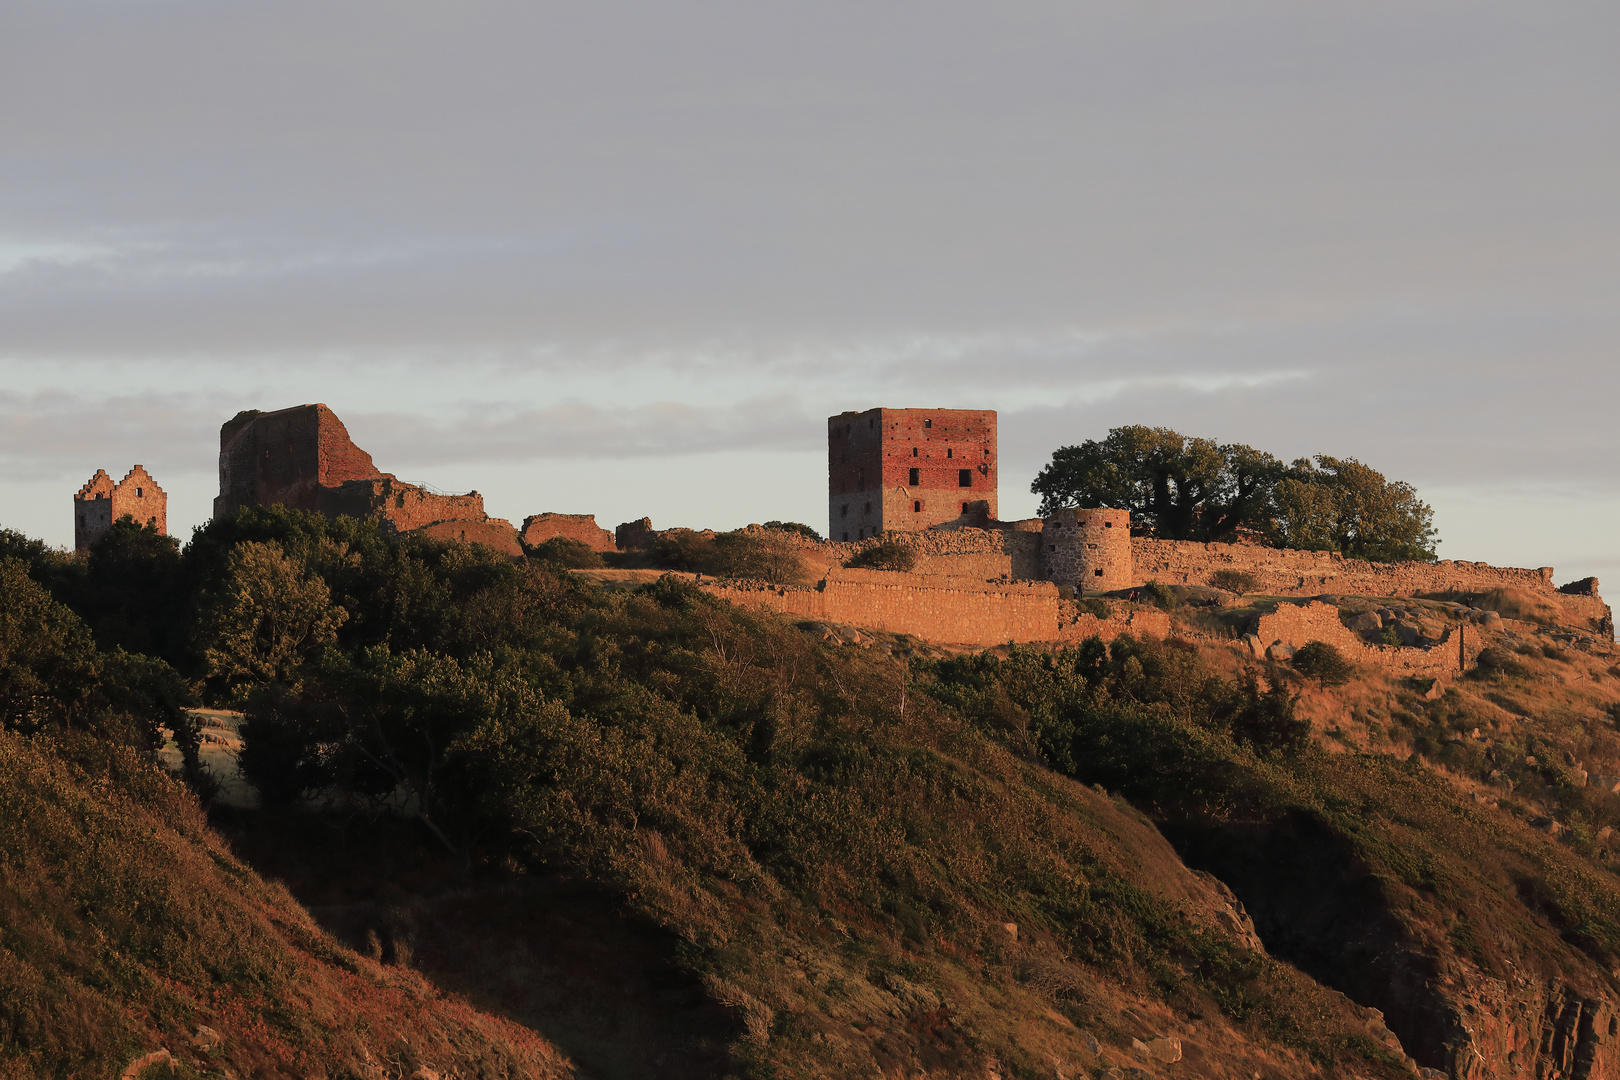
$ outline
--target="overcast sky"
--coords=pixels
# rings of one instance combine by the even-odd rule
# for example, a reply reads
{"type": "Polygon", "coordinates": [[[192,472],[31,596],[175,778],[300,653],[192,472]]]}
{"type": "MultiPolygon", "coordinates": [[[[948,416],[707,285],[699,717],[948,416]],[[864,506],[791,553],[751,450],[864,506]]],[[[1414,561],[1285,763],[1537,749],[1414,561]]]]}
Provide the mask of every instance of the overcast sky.
{"type": "Polygon", "coordinates": [[[0,0],[0,524],[71,545],[71,494],[100,466],[118,477],[140,461],[170,493],[170,530],[183,537],[210,512],[220,424],[240,409],[327,402],[384,470],[446,489],[484,491],[491,513],[594,512],[605,526],[649,514],[656,524],[728,527],[779,517],[826,528],[825,416],[874,406],[1000,409],[1002,516],[1033,514],[1028,484],[1053,449],[1131,422],[1169,426],[1278,453],[1351,455],[1416,486],[1435,508],[1445,556],[1620,578],[1615,408],[1620,352],[1620,3],[1558,2],[882,3],[493,3],[0,0]]]}

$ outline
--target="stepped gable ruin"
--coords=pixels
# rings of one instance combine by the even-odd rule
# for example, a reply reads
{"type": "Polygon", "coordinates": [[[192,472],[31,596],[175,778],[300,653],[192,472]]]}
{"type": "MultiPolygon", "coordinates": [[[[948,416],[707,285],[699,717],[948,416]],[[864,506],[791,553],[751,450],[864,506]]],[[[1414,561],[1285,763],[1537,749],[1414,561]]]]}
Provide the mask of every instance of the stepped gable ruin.
{"type": "Polygon", "coordinates": [[[167,496],[143,466],[137,464],[115,485],[106,471],[100,468],[74,496],[75,532],[75,550],[86,551],[109,530],[114,522],[128,515],[138,524],[153,526],[160,534],[167,535],[166,512],[167,496]]]}
{"type": "Polygon", "coordinates": [[[886,532],[914,532],[973,516],[986,520],[997,517],[997,414],[992,410],[874,408],[861,412],[850,411],[828,418],[829,536],[839,541],[857,541],[886,532]]]}
{"type": "Polygon", "coordinates": [[[558,537],[579,541],[598,553],[618,551],[615,535],[597,525],[593,514],[565,514],[548,512],[525,517],[520,532],[520,538],[525,547],[531,548],[558,537]]]}
{"type": "Polygon", "coordinates": [[[481,494],[449,495],[408,483],[377,469],[370,455],[353,443],[340,420],[325,404],[310,404],[268,412],[246,409],[221,426],[219,466],[220,492],[214,501],[214,518],[226,517],[245,506],[276,505],[321,513],[327,516],[376,517],[394,530],[483,544],[511,556],[521,556],[522,550],[511,522],[486,515],[481,494]]]}

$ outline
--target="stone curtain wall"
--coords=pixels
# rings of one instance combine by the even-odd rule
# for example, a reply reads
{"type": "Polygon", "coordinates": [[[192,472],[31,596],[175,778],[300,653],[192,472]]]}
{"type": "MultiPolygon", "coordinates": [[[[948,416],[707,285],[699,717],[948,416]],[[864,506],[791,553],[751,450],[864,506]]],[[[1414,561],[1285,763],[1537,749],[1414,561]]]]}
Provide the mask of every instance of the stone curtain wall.
{"type": "Polygon", "coordinates": [[[1484,646],[1479,632],[1464,625],[1448,627],[1439,643],[1425,649],[1394,646],[1370,646],[1342,624],[1337,607],[1316,600],[1303,605],[1283,603],[1272,613],[1259,617],[1250,638],[1250,646],[1260,657],[1273,645],[1282,644],[1296,649],[1312,641],[1319,641],[1335,646],[1351,662],[1385,669],[1398,676],[1413,676],[1447,679],[1457,676],[1473,666],[1484,646]]]}
{"type": "Polygon", "coordinates": [[[612,552],[618,550],[614,535],[597,525],[593,514],[564,514],[548,512],[530,516],[524,519],[520,535],[524,544],[533,547],[553,538],[561,537],[578,541],[598,552],[612,552]]]}
{"type": "Polygon", "coordinates": [[[699,587],[729,601],[803,619],[841,623],[947,643],[986,646],[1015,642],[1077,642],[1096,634],[1108,641],[1122,632],[1145,633],[1161,638],[1169,631],[1168,615],[1155,611],[1122,612],[1107,621],[1080,612],[1072,603],[1061,600],[1056,586],[1046,582],[975,582],[905,573],[840,569],[813,588],[784,589],[702,581],[699,587]]]}
{"type": "Polygon", "coordinates": [[[1593,585],[1587,595],[1562,594],[1553,584],[1553,568],[1502,568],[1483,563],[1460,561],[1375,563],[1345,558],[1337,553],[1288,550],[1249,545],[1168,541],[1137,537],[1132,542],[1137,584],[1153,579],[1166,584],[1206,585],[1214,573],[1227,568],[1253,574],[1258,594],[1284,596],[1331,594],[1397,597],[1446,592],[1481,593],[1498,588],[1518,589],[1559,608],[1598,631],[1612,636],[1612,615],[1593,585]]]}

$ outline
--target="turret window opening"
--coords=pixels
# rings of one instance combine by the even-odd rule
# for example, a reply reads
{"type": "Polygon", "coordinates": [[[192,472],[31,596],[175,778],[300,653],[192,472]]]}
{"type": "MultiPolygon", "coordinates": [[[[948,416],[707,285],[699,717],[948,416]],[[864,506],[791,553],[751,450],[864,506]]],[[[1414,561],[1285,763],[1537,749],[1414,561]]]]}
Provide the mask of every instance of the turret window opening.
{"type": "Polygon", "coordinates": [[[914,467],[909,470],[909,484],[912,486],[918,486],[920,483],[920,469],[914,467]]]}
{"type": "Polygon", "coordinates": [[[919,500],[914,500],[914,505],[913,509],[914,513],[919,513],[922,509],[922,502],[919,500]]]}
{"type": "Polygon", "coordinates": [[[931,429],[932,425],[932,419],[925,419],[923,423],[924,428],[927,428],[931,429]]]}
{"type": "Polygon", "coordinates": [[[953,458],[954,454],[952,448],[947,448],[946,455],[948,459],[953,458]]]}
{"type": "Polygon", "coordinates": [[[919,451],[917,447],[911,448],[911,452],[910,456],[914,457],[914,458],[919,456],[919,451]]]}
{"type": "Polygon", "coordinates": [[[972,469],[959,470],[959,487],[964,488],[970,488],[972,485],[972,469]]]}

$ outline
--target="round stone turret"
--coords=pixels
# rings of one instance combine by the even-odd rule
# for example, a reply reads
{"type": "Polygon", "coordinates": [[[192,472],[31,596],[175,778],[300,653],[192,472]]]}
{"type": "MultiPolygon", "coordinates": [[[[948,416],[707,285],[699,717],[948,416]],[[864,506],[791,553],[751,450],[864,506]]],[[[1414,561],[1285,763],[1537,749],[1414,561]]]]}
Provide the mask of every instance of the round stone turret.
{"type": "Polygon", "coordinates": [[[1043,577],[1057,584],[1073,586],[1079,590],[1103,592],[1132,587],[1134,567],[1130,538],[1129,511],[1105,508],[1091,509],[1063,509],[1043,519],[1042,540],[1043,577]]]}

